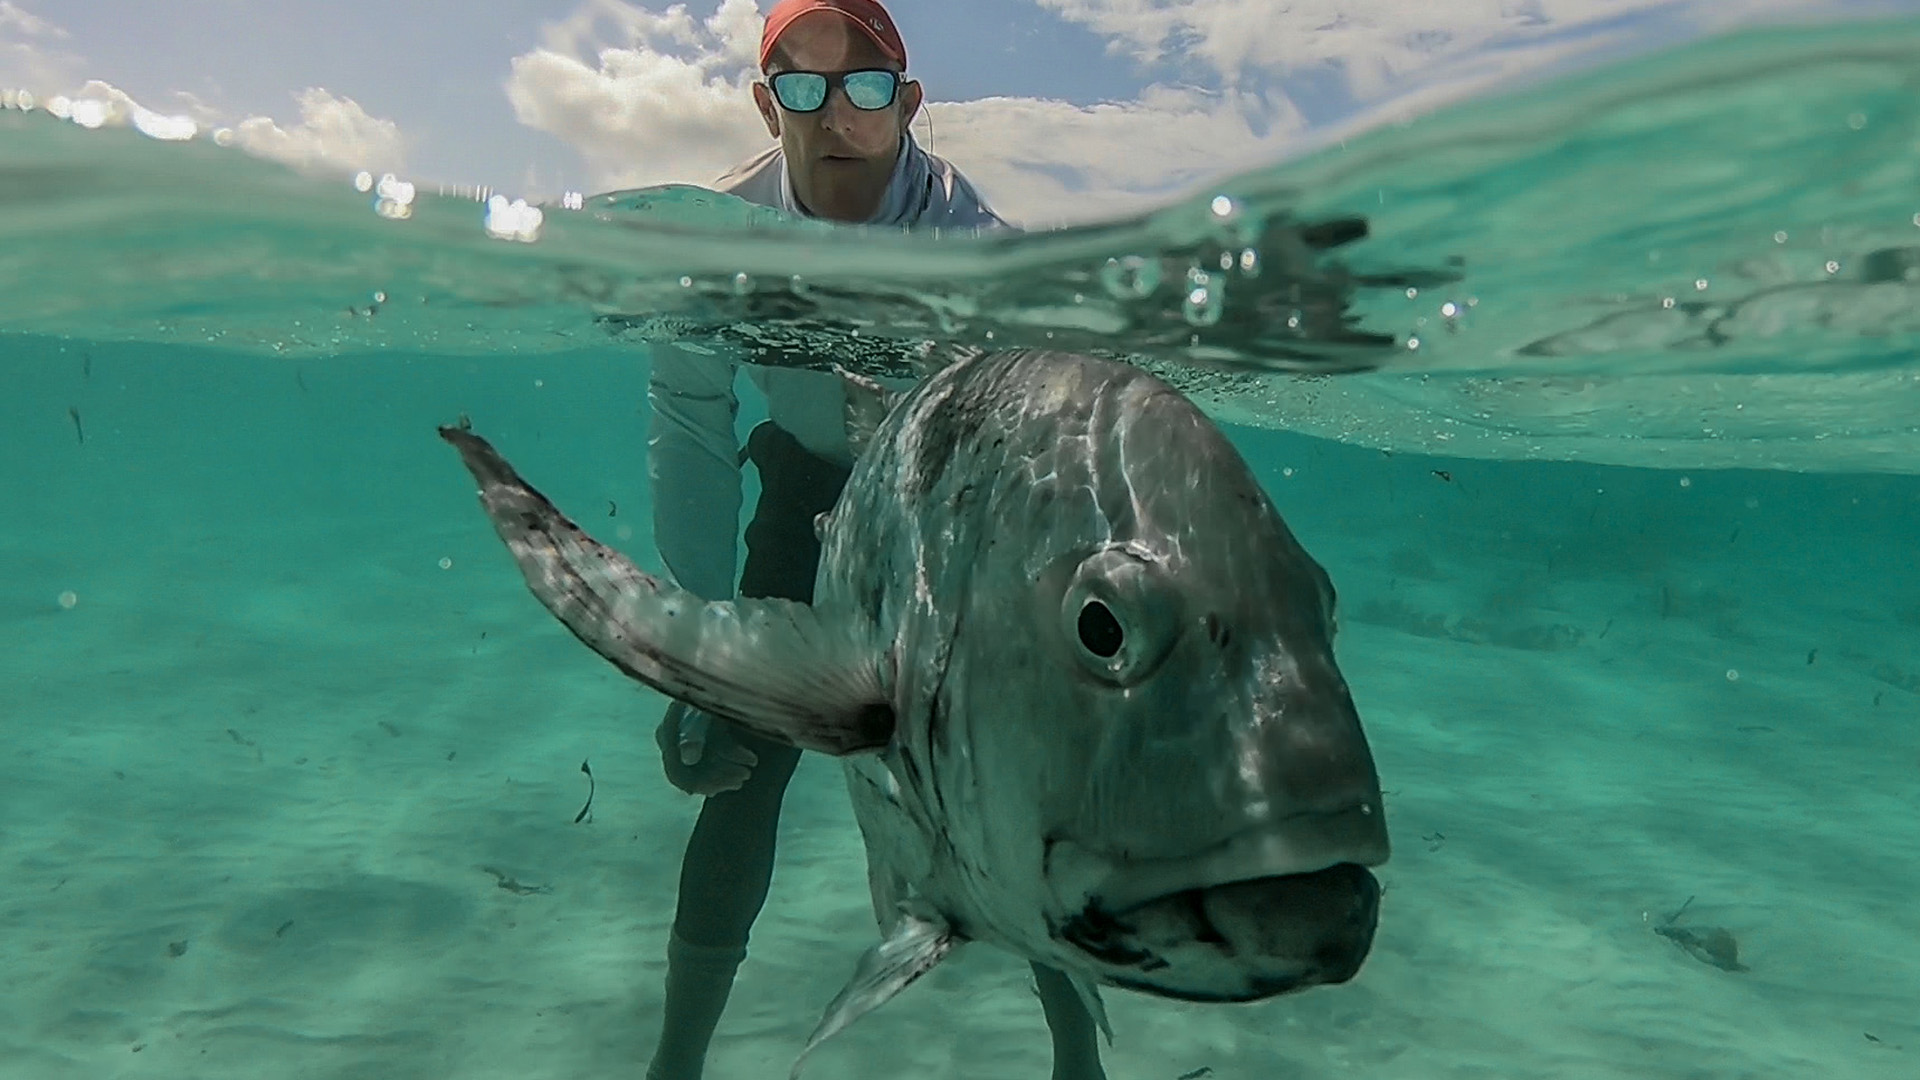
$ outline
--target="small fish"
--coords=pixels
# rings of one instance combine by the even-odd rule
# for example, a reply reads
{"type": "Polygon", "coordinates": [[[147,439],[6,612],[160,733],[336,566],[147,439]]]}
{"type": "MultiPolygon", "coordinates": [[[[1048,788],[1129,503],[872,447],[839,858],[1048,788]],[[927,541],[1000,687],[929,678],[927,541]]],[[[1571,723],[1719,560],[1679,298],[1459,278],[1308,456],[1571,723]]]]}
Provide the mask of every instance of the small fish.
{"type": "Polygon", "coordinates": [[[79,444],[84,445],[86,438],[81,416],[77,406],[70,406],[68,410],[69,416],[74,427],[79,444]]]}
{"type": "Polygon", "coordinates": [[[483,866],[480,870],[494,877],[498,888],[519,895],[527,895],[546,894],[551,892],[551,887],[543,885],[529,885],[493,867],[483,866]]]}
{"type": "Polygon", "coordinates": [[[1730,972],[1745,972],[1751,969],[1739,961],[1737,941],[1729,930],[1719,927],[1697,928],[1672,926],[1655,926],[1655,932],[1670,940],[1696,959],[1711,966],[1730,972]]]}
{"type": "Polygon", "coordinates": [[[1730,972],[1745,972],[1751,969],[1739,961],[1737,940],[1731,932],[1721,927],[1683,927],[1677,925],[1679,919],[1690,906],[1695,897],[1690,896],[1684,904],[1653,930],[1702,963],[1730,972]]]}

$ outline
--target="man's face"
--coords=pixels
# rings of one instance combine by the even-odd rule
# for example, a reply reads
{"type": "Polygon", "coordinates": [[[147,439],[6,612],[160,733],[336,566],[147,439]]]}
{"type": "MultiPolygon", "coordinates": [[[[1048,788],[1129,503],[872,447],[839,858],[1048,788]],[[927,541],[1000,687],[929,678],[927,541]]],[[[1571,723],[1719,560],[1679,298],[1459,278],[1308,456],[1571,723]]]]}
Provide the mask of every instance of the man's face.
{"type": "MultiPolygon", "coordinates": [[[[919,83],[903,81],[892,105],[877,111],[856,110],[840,87],[831,88],[825,106],[813,113],[791,113],[780,107],[767,85],[756,83],[752,91],[770,134],[780,139],[799,201],[814,216],[844,222],[864,222],[878,209],[892,173],[900,141],[922,101],[919,83]]],[[[876,68],[901,69],[845,17],[831,12],[815,12],[796,21],[780,38],[780,45],[769,62],[767,74],[794,70],[827,73],[876,68]]]]}

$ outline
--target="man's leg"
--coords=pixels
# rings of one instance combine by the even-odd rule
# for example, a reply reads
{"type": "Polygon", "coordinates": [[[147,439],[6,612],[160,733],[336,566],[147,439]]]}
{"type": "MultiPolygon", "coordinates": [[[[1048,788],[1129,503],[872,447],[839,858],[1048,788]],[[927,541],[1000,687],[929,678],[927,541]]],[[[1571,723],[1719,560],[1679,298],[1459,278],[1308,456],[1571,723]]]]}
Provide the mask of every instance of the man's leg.
{"type": "Polygon", "coordinates": [[[1031,966],[1053,1041],[1053,1080],[1106,1080],[1100,1060],[1097,1026],[1066,975],[1056,969],[1033,962],[1031,966]]]}
{"type": "Polygon", "coordinates": [[[647,1074],[648,1080],[697,1080],[702,1073],[706,1051],[729,996],[736,969],[745,956],[749,932],[767,897],[772,874],[781,802],[799,757],[799,750],[735,729],[733,737],[758,755],[758,761],[742,788],[706,797],[683,857],[676,914],[669,947],[662,1033],[647,1074]]]}
{"type": "MultiPolygon", "coordinates": [[[[649,1080],[699,1080],[710,1040],[726,1004],[737,967],[745,955],[749,932],[769,892],[782,800],[799,758],[799,750],[734,728],[732,737],[759,758],[741,789],[706,797],[683,858],[676,914],[669,951],[662,1035],[647,1074],[649,1080]]],[[[770,424],[761,424],[748,440],[748,452],[761,477],[762,493],[746,535],[748,553],[739,588],[741,596],[811,600],[820,549],[813,525],[814,516],[831,508],[845,482],[847,472],[806,452],[791,436],[770,424]]]]}

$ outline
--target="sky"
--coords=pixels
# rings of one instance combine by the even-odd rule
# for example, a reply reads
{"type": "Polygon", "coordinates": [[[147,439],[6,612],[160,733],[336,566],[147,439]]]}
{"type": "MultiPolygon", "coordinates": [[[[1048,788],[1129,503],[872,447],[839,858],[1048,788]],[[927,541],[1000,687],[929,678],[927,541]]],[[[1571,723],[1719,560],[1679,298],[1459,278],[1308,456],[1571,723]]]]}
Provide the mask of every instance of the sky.
{"type": "MultiPolygon", "coordinates": [[[[254,153],[320,172],[390,171],[417,183],[481,185],[532,199],[669,182],[705,183],[769,143],[748,95],[763,12],[773,0],[469,0],[462,4],[407,0],[0,0],[0,87],[31,91],[38,100],[97,100],[116,116],[140,109],[189,119],[254,153]]],[[[929,102],[914,134],[969,175],[1001,213],[1030,227],[1111,217],[1185,193],[1221,176],[1281,159],[1315,133],[1460,97],[1493,83],[1675,44],[1727,27],[1786,17],[1920,10],[1920,0],[890,0],[908,47],[910,74],[924,84],[929,102]]]]}

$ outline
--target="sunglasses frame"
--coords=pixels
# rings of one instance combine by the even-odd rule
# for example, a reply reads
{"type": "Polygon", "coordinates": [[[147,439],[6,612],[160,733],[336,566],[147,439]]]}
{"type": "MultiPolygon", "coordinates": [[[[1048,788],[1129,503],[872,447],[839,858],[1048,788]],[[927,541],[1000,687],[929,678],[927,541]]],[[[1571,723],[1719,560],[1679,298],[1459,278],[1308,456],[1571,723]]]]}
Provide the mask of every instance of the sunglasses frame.
{"type": "Polygon", "coordinates": [[[767,76],[765,83],[774,100],[783,111],[799,115],[815,113],[824,109],[836,88],[840,89],[854,109],[865,112],[876,112],[886,110],[898,100],[901,87],[906,81],[903,73],[887,68],[863,68],[842,72],[821,72],[798,70],[776,72],[767,76]],[[777,84],[782,78],[796,75],[813,76],[825,80],[826,86],[819,105],[805,110],[790,107],[780,93],[777,84]],[[865,74],[885,74],[891,81],[892,89],[885,102],[871,108],[859,105],[846,90],[846,81],[849,77],[865,74]]]}

